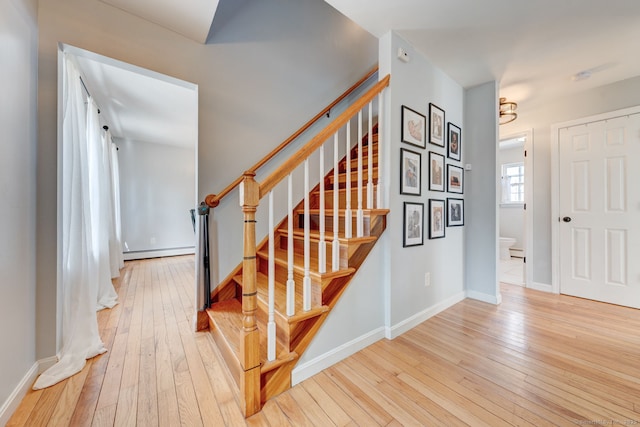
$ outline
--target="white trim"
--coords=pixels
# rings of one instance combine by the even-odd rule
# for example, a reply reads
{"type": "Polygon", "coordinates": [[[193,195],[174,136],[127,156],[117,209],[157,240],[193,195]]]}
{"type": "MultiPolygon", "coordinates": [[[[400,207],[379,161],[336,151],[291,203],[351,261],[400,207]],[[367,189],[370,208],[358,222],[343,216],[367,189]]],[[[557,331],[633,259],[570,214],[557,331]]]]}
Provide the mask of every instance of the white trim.
{"type": "Polygon", "coordinates": [[[0,408],[0,425],[6,425],[13,414],[37,377],[39,364],[35,362],[1,407],[0,408]]]}
{"type": "Polygon", "coordinates": [[[552,293],[556,293],[558,292],[554,292],[553,287],[551,284],[547,284],[538,282],[533,282],[527,287],[530,289],[543,292],[552,293]]]}
{"type": "Polygon", "coordinates": [[[525,165],[525,202],[526,208],[524,212],[525,219],[524,248],[524,257],[527,259],[523,266],[524,272],[525,288],[534,283],[533,277],[534,255],[533,244],[534,238],[533,226],[534,196],[534,151],[533,147],[534,141],[534,136],[533,129],[525,131],[526,135],[524,149],[527,154],[524,161],[525,165]]]}
{"type": "Polygon", "coordinates": [[[492,304],[497,305],[501,304],[502,301],[501,294],[496,295],[496,296],[475,291],[469,289],[466,293],[466,297],[472,299],[492,304]]]}
{"type": "MultiPolygon", "coordinates": [[[[525,137],[523,149],[527,154],[524,158],[524,171],[525,189],[524,187],[526,209],[524,212],[524,255],[526,258],[526,262],[523,267],[524,268],[523,275],[525,287],[530,287],[533,283],[533,267],[534,263],[533,248],[533,220],[534,200],[533,196],[534,190],[533,186],[534,178],[534,156],[533,143],[534,133],[532,128],[518,133],[507,135],[504,137],[500,136],[500,141],[514,139],[523,136],[525,137]]],[[[500,203],[499,207],[513,207],[508,205],[504,206],[500,203]]],[[[516,207],[522,207],[521,203],[516,207]]]]}
{"type": "Polygon", "coordinates": [[[19,383],[0,408],[0,425],[6,425],[11,417],[18,407],[22,400],[29,390],[37,377],[41,373],[57,362],[58,358],[54,356],[42,360],[36,361],[27,372],[19,383]]]}
{"type": "Polygon", "coordinates": [[[293,386],[350,356],[355,353],[384,338],[384,328],[380,327],[368,333],[356,338],[329,351],[313,359],[295,367],[291,375],[292,386],[293,386]]]}
{"type": "Polygon", "coordinates": [[[559,217],[560,219],[559,204],[560,185],[559,178],[559,131],[564,128],[586,124],[640,113],[640,106],[633,107],[622,109],[585,117],[569,121],[557,123],[551,125],[551,144],[550,148],[551,154],[551,220],[552,242],[552,283],[551,285],[553,293],[560,293],[560,269],[559,236],[559,217]]]}
{"type": "Polygon", "coordinates": [[[124,252],[124,260],[135,260],[142,259],[163,257],[183,255],[194,254],[195,252],[195,247],[187,247],[185,248],[179,248],[159,250],[128,252],[124,252]]]}
{"type": "Polygon", "coordinates": [[[426,309],[408,318],[393,326],[386,328],[385,335],[386,339],[393,339],[399,336],[422,323],[432,317],[447,309],[465,299],[465,292],[461,292],[454,295],[437,304],[426,309]]]}

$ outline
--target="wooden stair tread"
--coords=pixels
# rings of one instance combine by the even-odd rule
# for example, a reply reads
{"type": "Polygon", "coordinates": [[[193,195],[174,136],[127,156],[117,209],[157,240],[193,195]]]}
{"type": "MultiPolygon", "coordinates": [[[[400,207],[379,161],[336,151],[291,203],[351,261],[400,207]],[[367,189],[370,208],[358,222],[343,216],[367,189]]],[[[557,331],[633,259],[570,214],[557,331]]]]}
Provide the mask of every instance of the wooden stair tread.
{"type": "MultiPolygon", "coordinates": [[[[292,316],[287,316],[286,311],[286,284],[282,283],[278,281],[274,281],[274,310],[281,316],[286,319],[290,323],[295,323],[313,317],[317,316],[329,310],[328,306],[321,306],[313,307],[308,311],[303,311],[303,291],[301,283],[295,283],[295,314],[292,316]]],[[[265,306],[268,305],[268,277],[265,273],[257,272],[257,287],[258,297],[265,306]]],[[[235,281],[242,286],[243,282],[242,275],[234,277],[235,281]]]]}
{"type": "MultiPolygon", "coordinates": [[[[350,267],[348,268],[344,268],[334,272],[330,271],[321,274],[313,270],[317,269],[318,260],[312,258],[310,261],[311,266],[310,277],[320,281],[340,277],[348,276],[354,273],[355,269],[350,267]]],[[[275,256],[275,263],[286,268],[288,267],[288,254],[287,249],[275,248],[274,252],[275,256]]],[[[294,270],[299,274],[304,275],[304,255],[294,251],[294,270]]],[[[257,252],[259,256],[265,259],[268,259],[268,248],[265,248],[257,252]]]]}
{"type": "MultiPolygon", "coordinates": [[[[358,173],[357,167],[355,168],[357,169],[344,172],[339,172],[339,178],[345,178],[346,173],[351,173],[352,177],[352,182],[353,182],[357,181],[357,177],[358,173]],[[353,178],[355,175],[355,179],[353,178]]],[[[363,163],[363,180],[368,178],[368,168],[365,167],[365,163],[363,163]]],[[[372,177],[377,179],[378,169],[377,165],[374,165],[373,169],[372,167],[373,172],[372,177]]],[[[327,179],[331,180],[330,181],[334,179],[333,173],[327,175],[327,179]]]]}
{"type": "MultiPolygon", "coordinates": [[[[371,209],[363,208],[362,211],[365,216],[378,215],[386,215],[391,211],[388,209],[371,209]]],[[[334,209],[328,208],[323,210],[325,211],[325,216],[329,216],[333,217],[334,209]]],[[[309,213],[313,215],[319,215],[321,210],[316,208],[312,209],[309,209],[309,213]]],[[[337,209],[340,216],[344,217],[346,210],[344,209],[337,209]]],[[[304,214],[304,209],[298,209],[293,213],[300,214],[304,214]]],[[[352,209],[353,216],[355,217],[355,213],[358,209],[352,209]]]]}
{"type": "MultiPolygon", "coordinates": [[[[339,244],[348,244],[367,243],[378,239],[374,236],[369,236],[355,237],[355,230],[353,230],[353,236],[350,238],[346,238],[345,235],[344,230],[340,230],[338,236],[339,244]]],[[[319,230],[310,230],[310,242],[313,244],[317,244],[320,240],[320,234],[319,230]]],[[[293,228],[293,235],[294,239],[304,239],[304,229],[296,227],[293,228]]],[[[333,239],[333,231],[325,231],[325,241],[328,245],[332,243],[333,239]]],[[[284,227],[277,230],[282,236],[288,236],[288,228],[284,227]]]]}
{"type": "MultiPolygon", "coordinates": [[[[236,299],[230,299],[215,304],[206,311],[226,341],[239,363],[240,343],[242,333],[243,315],[241,302],[236,299]]],[[[260,350],[261,372],[265,372],[271,369],[274,369],[283,364],[291,361],[297,359],[298,355],[294,352],[290,352],[276,339],[276,360],[272,361],[267,361],[267,340],[266,325],[258,320],[257,325],[260,332],[260,350]]]]}

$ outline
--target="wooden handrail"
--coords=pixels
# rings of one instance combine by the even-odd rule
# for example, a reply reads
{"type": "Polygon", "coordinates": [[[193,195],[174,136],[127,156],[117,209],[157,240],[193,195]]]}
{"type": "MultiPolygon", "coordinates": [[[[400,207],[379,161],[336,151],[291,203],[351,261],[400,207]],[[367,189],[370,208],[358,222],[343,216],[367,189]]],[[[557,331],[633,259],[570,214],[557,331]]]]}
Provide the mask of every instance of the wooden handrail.
{"type": "Polygon", "coordinates": [[[391,75],[387,75],[360,98],[350,106],[332,122],[315,136],[295,154],[286,161],[276,170],[261,182],[260,187],[260,200],[279,183],[283,179],[292,172],[308,157],[314,152],[330,137],[343,126],[360,110],[384,89],[389,85],[391,75]]]}
{"type": "MultiPolygon", "coordinates": [[[[334,107],[353,92],[374,74],[379,70],[377,64],[369,72],[310,120],[288,138],[275,148],[262,159],[249,169],[249,171],[255,172],[274,157],[314,124],[318,120],[329,112],[334,107]]],[[[243,181],[244,175],[241,175],[218,194],[210,194],[205,197],[205,202],[209,207],[213,208],[217,206],[223,198],[227,195],[243,181]]]]}

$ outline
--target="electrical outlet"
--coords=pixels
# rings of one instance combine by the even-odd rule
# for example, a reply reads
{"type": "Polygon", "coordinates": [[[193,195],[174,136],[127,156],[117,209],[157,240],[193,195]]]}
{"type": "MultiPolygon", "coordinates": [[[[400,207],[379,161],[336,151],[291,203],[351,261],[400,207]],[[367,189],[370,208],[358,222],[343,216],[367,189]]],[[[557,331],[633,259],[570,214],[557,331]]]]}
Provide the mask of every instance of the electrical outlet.
{"type": "Polygon", "coordinates": [[[429,287],[431,284],[431,280],[430,273],[428,272],[426,273],[425,274],[425,287],[429,287]]]}

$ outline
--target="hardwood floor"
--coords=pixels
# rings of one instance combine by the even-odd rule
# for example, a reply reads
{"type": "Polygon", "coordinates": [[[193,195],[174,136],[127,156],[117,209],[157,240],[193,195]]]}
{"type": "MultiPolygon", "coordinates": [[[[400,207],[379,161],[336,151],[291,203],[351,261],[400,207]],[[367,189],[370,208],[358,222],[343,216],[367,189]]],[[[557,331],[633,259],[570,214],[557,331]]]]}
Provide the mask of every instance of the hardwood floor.
{"type": "Polygon", "coordinates": [[[632,425],[640,423],[640,311],[586,300],[531,291],[517,286],[503,285],[503,302],[499,307],[467,299],[392,341],[382,340],[269,401],[260,413],[246,420],[242,417],[235,388],[208,333],[192,333],[191,322],[193,302],[193,257],[181,257],[128,262],[116,286],[121,304],[98,313],[100,330],[108,352],[89,361],[81,373],[48,389],[29,392],[7,425],[12,426],[127,426],[235,426],[420,425],[521,426],[632,425]]]}

